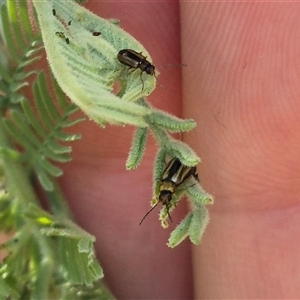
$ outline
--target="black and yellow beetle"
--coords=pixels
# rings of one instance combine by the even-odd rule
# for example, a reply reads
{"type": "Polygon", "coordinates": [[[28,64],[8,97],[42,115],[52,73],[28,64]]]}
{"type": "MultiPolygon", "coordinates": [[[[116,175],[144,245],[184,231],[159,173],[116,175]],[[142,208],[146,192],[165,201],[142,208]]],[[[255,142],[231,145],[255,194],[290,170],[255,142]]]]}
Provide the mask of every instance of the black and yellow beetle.
{"type": "Polygon", "coordinates": [[[171,221],[171,218],[169,212],[169,208],[173,195],[178,187],[191,177],[191,176],[198,180],[197,170],[195,166],[192,167],[183,165],[178,158],[172,158],[168,163],[165,168],[162,174],[160,179],[161,183],[159,190],[158,201],[145,215],[141,221],[140,225],[152,210],[160,203],[165,206],[169,217],[171,221]]]}

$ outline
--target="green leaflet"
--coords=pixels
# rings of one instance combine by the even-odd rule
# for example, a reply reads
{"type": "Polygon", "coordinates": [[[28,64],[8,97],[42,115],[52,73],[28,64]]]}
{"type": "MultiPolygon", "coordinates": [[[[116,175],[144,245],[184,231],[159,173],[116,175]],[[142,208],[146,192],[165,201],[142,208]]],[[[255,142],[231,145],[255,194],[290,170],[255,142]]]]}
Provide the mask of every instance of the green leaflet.
{"type": "Polygon", "coordinates": [[[40,35],[32,31],[31,24],[35,18],[29,14],[26,0],[7,0],[5,4],[0,0],[0,151],[1,160],[0,167],[0,217],[1,231],[10,232],[15,236],[0,245],[6,256],[0,263],[0,299],[113,299],[113,297],[98,279],[103,277],[103,272],[97,261],[93,247],[95,238],[78,227],[70,220],[71,216],[55,178],[63,173],[55,163],[69,161],[71,148],[59,142],[78,139],[80,135],[62,132],[63,128],[72,126],[83,119],[70,116],[79,109],[68,100],[54,81],[54,91],[51,87],[52,77],[38,71],[36,66],[32,67],[32,63],[39,59],[41,40],[40,35]],[[47,206],[52,215],[41,209],[38,197],[33,188],[33,170],[44,189],[44,198],[47,202],[47,206]],[[76,268],[69,265],[76,260],[76,268]],[[26,98],[23,88],[28,86],[33,89],[26,88],[26,98]],[[48,233],[55,230],[55,234],[48,233]],[[61,252],[67,255],[62,256],[61,252]]]}
{"type": "Polygon", "coordinates": [[[148,126],[142,117],[150,113],[148,109],[132,102],[146,95],[150,94],[155,87],[155,77],[143,73],[144,88],[143,90],[139,70],[128,72],[128,68],[120,63],[117,59],[117,55],[120,50],[128,48],[142,53],[151,61],[149,54],[135,39],[113,23],[97,16],[70,0],[59,1],[55,0],[47,0],[43,1],[32,0],[37,13],[49,64],[56,79],[63,90],[70,98],[76,104],[92,119],[102,125],[106,122],[121,124],[131,124],[143,127],[148,126]],[[121,89],[117,97],[113,92],[116,80],[121,83],[121,89]],[[92,32],[100,32],[100,36],[93,36],[92,32]],[[52,14],[54,8],[56,16],[52,14]]]}
{"type": "Polygon", "coordinates": [[[189,213],[188,216],[186,216],[184,220],[181,221],[181,222],[171,234],[169,238],[168,243],[167,245],[171,248],[173,248],[180,244],[184,239],[188,237],[189,233],[188,233],[190,226],[192,217],[192,213],[189,213]]]}
{"type": "Polygon", "coordinates": [[[0,48],[0,76],[1,78],[0,91],[4,98],[12,103],[16,103],[25,98],[18,91],[28,84],[25,80],[31,75],[35,74],[35,70],[24,69],[33,63],[40,59],[39,53],[41,49],[41,41],[40,36],[34,33],[31,26],[27,9],[27,5],[25,1],[19,1],[7,1],[7,5],[1,5],[0,10],[0,43],[3,44],[8,51],[1,47],[0,48]]]}
{"type": "Polygon", "coordinates": [[[66,127],[69,127],[70,122],[74,124],[82,121],[82,118],[78,118],[69,122],[70,115],[78,110],[72,103],[64,103],[66,100],[62,95],[59,102],[65,110],[61,113],[61,107],[54,105],[50,94],[46,86],[46,80],[44,72],[40,72],[33,84],[34,100],[35,107],[37,108],[38,114],[34,113],[34,107],[25,99],[20,102],[22,110],[12,110],[9,119],[4,119],[4,124],[7,130],[15,141],[24,148],[24,153],[34,169],[41,184],[46,191],[53,191],[52,177],[58,177],[62,175],[62,170],[51,162],[67,162],[71,160],[70,152],[71,148],[58,143],[63,140],[65,142],[80,138],[79,136],[61,131],[66,127]]]}
{"type": "Polygon", "coordinates": [[[138,128],[135,133],[133,139],[132,144],[128,158],[127,157],[126,168],[128,170],[135,169],[140,163],[142,159],[143,155],[145,151],[148,133],[148,129],[146,128],[138,128]]]}
{"type": "Polygon", "coordinates": [[[196,127],[196,123],[195,121],[190,119],[186,120],[178,118],[172,115],[160,110],[156,109],[154,109],[152,114],[148,117],[149,122],[160,126],[164,128],[170,132],[175,132],[173,133],[180,132],[189,131],[195,128],[196,127]]]}

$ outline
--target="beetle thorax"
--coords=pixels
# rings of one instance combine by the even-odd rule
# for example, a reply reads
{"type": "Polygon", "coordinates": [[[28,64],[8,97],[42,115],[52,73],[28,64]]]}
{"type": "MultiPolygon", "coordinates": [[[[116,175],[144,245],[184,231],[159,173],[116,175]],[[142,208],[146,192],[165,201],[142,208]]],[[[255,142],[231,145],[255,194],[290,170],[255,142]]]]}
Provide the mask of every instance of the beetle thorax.
{"type": "Polygon", "coordinates": [[[144,71],[146,73],[150,75],[154,75],[155,73],[155,67],[148,62],[149,61],[143,60],[140,64],[140,69],[144,71]]]}
{"type": "Polygon", "coordinates": [[[175,191],[176,186],[174,182],[170,180],[164,180],[161,185],[160,187],[160,191],[168,190],[169,191],[173,194],[175,191]]]}

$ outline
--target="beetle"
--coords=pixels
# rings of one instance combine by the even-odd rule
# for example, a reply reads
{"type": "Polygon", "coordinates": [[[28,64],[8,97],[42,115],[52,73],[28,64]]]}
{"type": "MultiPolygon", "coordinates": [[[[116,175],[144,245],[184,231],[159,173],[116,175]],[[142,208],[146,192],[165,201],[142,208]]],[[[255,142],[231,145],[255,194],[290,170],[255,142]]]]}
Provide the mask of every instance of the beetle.
{"type": "Polygon", "coordinates": [[[52,12],[53,16],[56,16],[56,11],[53,7],[52,12]]]}
{"type": "Polygon", "coordinates": [[[116,58],[120,61],[119,62],[133,69],[140,69],[141,71],[140,77],[143,85],[142,91],[144,87],[144,83],[142,79],[142,73],[144,72],[149,75],[153,75],[155,78],[155,66],[150,63],[145,56],[131,49],[122,49],[124,50],[120,50],[116,58]]]}
{"type": "Polygon", "coordinates": [[[197,173],[197,169],[194,165],[193,167],[183,165],[178,158],[172,158],[168,163],[165,168],[160,179],[161,183],[159,190],[158,201],[145,215],[142,219],[139,224],[140,225],[148,215],[160,202],[166,206],[167,212],[170,219],[172,222],[169,212],[169,208],[173,195],[178,187],[191,177],[194,177],[198,181],[199,181],[197,173]]]}

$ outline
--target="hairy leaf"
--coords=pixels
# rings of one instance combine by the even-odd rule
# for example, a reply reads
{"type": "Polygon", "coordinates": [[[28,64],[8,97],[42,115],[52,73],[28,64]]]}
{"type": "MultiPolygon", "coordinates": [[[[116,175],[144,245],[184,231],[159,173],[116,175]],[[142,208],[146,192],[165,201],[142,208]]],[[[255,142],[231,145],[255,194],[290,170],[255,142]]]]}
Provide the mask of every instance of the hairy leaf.
{"type": "Polygon", "coordinates": [[[70,0],[61,1],[53,0],[40,1],[33,0],[37,13],[42,33],[48,60],[54,75],[59,84],[72,101],[77,105],[92,119],[102,125],[106,123],[131,124],[143,127],[147,126],[143,117],[151,112],[147,109],[135,103],[129,103],[149,94],[155,88],[155,77],[142,73],[142,82],[140,76],[140,70],[128,74],[128,68],[120,63],[117,59],[117,55],[120,50],[129,48],[142,53],[150,59],[149,54],[135,39],[113,23],[97,16],[70,0]],[[116,81],[121,82],[126,82],[126,86],[118,93],[119,97],[113,93],[116,81]],[[92,32],[99,32],[100,36],[94,36],[92,32]]]}

